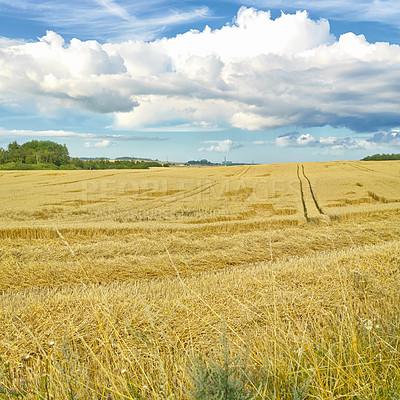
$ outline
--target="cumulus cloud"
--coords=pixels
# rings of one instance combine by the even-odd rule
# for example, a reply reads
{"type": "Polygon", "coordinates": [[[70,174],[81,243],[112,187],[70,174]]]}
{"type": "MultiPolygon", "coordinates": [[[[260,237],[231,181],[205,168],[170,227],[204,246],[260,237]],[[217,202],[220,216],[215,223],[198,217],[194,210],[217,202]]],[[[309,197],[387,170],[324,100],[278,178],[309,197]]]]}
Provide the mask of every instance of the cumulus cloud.
{"type": "Polygon", "coordinates": [[[85,148],[92,148],[90,147],[99,148],[107,148],[112,146],[114,144],[109,140],[103,140],[99,142],[93,142],[95,143],[89,142],[85,142],[84,145],[85,148]]]}
{"type": "MultiPolygon", "coordinates": [[[[49,98],[59,107],[75,107],[92,112],[114,114],[114,128],[155,131],[160,130],[202,130],[236,128],[246,130],[265,130],[288,126],[311,127],[329,125],[335,127],[345,127],[358,132],[388,131],[400,125],[398,102],[400,91],[400,46],[384,43],[368,43],[364,36],[347,33],[336,39],[331,34],[328,20],[313,21],[305,11],[282,15],[274,20],[269,12],[242,7],[232,24],[213,30],[208,27],[201,31],[193,30],[169,39],[165,38],[150,42],[134,41],[101,44],[95,41],[72,40],[67,44],[59,34],[50,31],[36,42],[26,43],[3,40],[0,44],[0,101],[29,101],[38,103],[49,98]]],[[[114,7],[112,1],[102,1],[103,5],[118,13],[124,11],[114,7]]],[[[310,145],[307,138],[302,138],[303,145],[310,145]]]]}
{"type": "Polygon", "coordinates": [[[396,0],[351,0],[353,1],[343,0],[326,1],[316,0],[291,0],[290,3],[279,0],[268,0],[268,3],[264,0],[235,0],[240,4],[247,4],[262,7],[269,6],[267,7],[282,9],[283,7],[287,10],[306,9],[310,11],[315,11],[323,14],[330,18],[351,21],[373,21],[393,25],[399,27],[400,9],[400,3],[396,0]]]}
{"type": "Polygon", "coordinates": [[[238,148],[242,147],[242,145],[229,139],[224,139],[226,140],[218,141],[207,141],[203,142],[212,145],[208,147],[203,147],[198,149],[199,152],[212,152],[227,153],[234,149],[238,149],[238,148]]]}
{"type": "Polygon", "coordinates": [[[353,139],[348,137],[344,138],[336,137],[315,137],[309,133],[301,134],[294,132],[289,134],[283,135],[275,139],[275,145],[278,147],[320,147],[329,148],[335,150],[344,150],[367,149],[376,147],[375,144],[370,141],[363,139],[353,139]]]}
{"type": "Polygon", "coordinates": [[[393,130],[389,132],[378,132],[373,135],[370,139],[368,139],[369,142],[374,143],[385,146],[400,146],[400,130],[393,130]]]}

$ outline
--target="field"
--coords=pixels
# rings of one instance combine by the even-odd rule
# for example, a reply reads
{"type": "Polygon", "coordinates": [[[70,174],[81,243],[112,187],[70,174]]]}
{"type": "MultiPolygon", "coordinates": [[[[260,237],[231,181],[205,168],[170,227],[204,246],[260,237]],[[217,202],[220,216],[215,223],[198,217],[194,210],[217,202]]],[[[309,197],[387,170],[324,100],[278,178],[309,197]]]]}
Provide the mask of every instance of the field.
{"type": "Polygon", "coordinates": [[[382,399],[400,398],[400,161],[358,162],[336,162],[215,167],[176,167],[145,170],[67,171],[0,171],[0,398],[55,399],[382,399]]]}

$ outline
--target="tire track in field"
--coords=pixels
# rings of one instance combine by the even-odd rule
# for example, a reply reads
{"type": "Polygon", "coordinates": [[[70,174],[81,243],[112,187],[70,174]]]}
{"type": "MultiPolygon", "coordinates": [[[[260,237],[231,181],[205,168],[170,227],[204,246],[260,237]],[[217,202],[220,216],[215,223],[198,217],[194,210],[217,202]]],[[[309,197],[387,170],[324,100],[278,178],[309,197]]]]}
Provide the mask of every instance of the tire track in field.
{"type": "Polygon", "coordinates": [[[197,195],[216,186],[219,182],[215,182],[208,184],[204,185],[200,185],[200,186],[194,189],[187,192],[181,193],[178,195],[176,195],[176,198],[168,198],[168,196],[165,196],[165,201],[162,200],[162,204],[168,204],[173,203],[180,200],[184,200],[186,199],[197,195]]]}
{"type": "Polygon", "coordinates": [[[312,186],[310,179],[306,176],[305,172],[304,165],[302,165],[302,172],[305,179],[307,180],[310,192],[315,205],[320,214],[323,215],[323,214],[322,210],[317,201],[312,186]]]}
{"type": "Polygon", "coordinates": [[[351,167],[363,172],[371,173],[375,173],[387,175],[385,172],[380,171],[369,168],[352,163],[349,162],[344,165],[348,165],[351,166],[351,167]]]}
{"type": "Polygon", "coordinates": [[[213,182],[211,183],[202,184],[182,193],[171,195],[167,195],[157,198],[150,198],[145,201],[149,201],[149,204],[144,206],[140,207],[140,211],[144,212],[171,204],[179,201],[184,200],[197,195],[206,191],[216,186],[219,182],[213,182]]]}
{"type": "MultiPolygon", "coordinates": [[[[352,166],[352,167],[364,172],[376,174],[377,173],[386,176],[390,176],[395,179],[398,180],[400,176],[400,175],[394,174],[389,174],[385,172],[372,169],[362,166],[354,164],[349,162],[348,165],[352,166]]],[[[384,184],[388,187],[390,187],[393,189],[398,190],[399,188],[398,184],[394,182],[393,182],[389,183],[387,182],[384,184]],[[394,186],[393,187],[393,183],[396,185],[394,186]]],[[[376,198],[381,198],[380,202],[398,202],[396,201],[383,201],[381,200],[385,197],[381,196],[375,194],[371,195],[369,190],[368,195],[371,197],[376,200],[376,198]]]]}
{"type": "Polygon", "coordinates": [[[245,176],[249,170],[251,166],[246,166],[240,171],[235,176],[234,174],[234,178],[240,178],[245,176]]]}
{"type": "Polygon", "coordinates": [[[101,179],[108,177],[117,175],[115,174],[117,173],[111,173],[113,174],[102,175],[90,178],[81,179],[72,181],[61,182],[57,183],[39,183],[38,186],[56,186],[72,184],[82,182],[101,179]]]}
{"type": "Polygon", "coordinates": [[[297,175],[299,182],[301,199],[302,203],[304,216],[307,221],[308,223],[309,221],[308,214],[304,196],[303,183],[300,176],[300,168],[298,163],[297,166],[297,175]]]}
{"type": "Polygon", "coordinates": [[[378,172],[380,171],[376,171],[372,169],[362,166],[349,162],[348,165],[349,165],[354,168],[364,171],[369,172],[378,172]]]}
{"type": "Polygon", "coordinates": [[[386,176],[389,175],[397,178],[400,177],[400,175],[398,174],[389,174],[389,173],[377,170],[363,166],[354,163],[348,162],[350,163],[346,163],[352,167],[364,172],[375,173],[382,174],[386,176]]]}
{"type": "Polygon", "coordinates": [[[316,198],[315,193],[310,180],[305,173],[304,165],[297,164],[297,176],[299,181],[300,187],[301,198],[303,207],[304,215],[308,223],[309,222],[324,221],[325,223],[329,223],[329,216],[324,214],[316,198]]]}
{"type": "MultiPolygon", "coordinates": [[[[160,212],[158,213],[168,212],[164,207],[179,201],[192,197],[212,188],[218,184],[218,182],[202,184],[184,192],[172,195],[166,195],[161,197],[155,198],[150,198],[146,200],[146,204],[135,207],[134,213],[136,216],[140,216],[145,217],[149,211],[153,211],[160,212]]],[[[122,220],[130,218],[133,210],[128,210],[124,209],[119,211],[118,218],[122,220]]]]}

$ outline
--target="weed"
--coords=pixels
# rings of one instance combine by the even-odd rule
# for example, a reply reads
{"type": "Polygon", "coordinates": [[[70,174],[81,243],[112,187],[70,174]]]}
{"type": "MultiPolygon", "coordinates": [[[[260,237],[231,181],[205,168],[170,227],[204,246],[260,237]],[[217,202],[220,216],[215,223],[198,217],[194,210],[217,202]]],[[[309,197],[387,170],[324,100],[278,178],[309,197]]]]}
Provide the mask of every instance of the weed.
{"type": "Polygon", "coordinates": [[[192,387],[191,395],[194,400],[247,400],[251,398],[249,390],[246,387],[246,371],[239,365],[240,357],[230,358],[230,352],[225,329],[222,340],[222,357],[221,362],[216,361],[209,358],[206,359],[200,356],[192,359],[191,383],[192,387]]]}

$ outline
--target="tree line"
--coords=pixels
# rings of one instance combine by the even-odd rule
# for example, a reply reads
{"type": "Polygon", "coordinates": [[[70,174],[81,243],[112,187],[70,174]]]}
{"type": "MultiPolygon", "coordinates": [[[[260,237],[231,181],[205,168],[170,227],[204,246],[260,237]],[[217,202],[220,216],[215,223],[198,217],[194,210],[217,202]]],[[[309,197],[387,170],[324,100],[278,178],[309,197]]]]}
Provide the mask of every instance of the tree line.
{"type": "Polygon", "coordinates": [[[70,157],[69,152],[65,144],[63,145],[50,141],[43,141],[33,140],[20,145],[15,141],[8,144],[7,149],[0,148],[0,169],[5,170],[65,169],[76,170],[84,169],[84,170],[107,169],[146,169],[153,167],[169,166],[169,164],[164,164],[154,161],[122,160],[117,160],[113,161],[103,158],[86,160],[84,159],[70,157]]]}
{"type": "Polygon", "coordinates": [[[188,165],[192,165],[209,166],[214,166],[219,164],[212,163],[206,159],[202,159],[200,160],[191,160],[186,163],[188,165]]]}
{"type": "Polygon", "coordinates": [[[375,161],[394,160],[400,160],[400,154],[396,154],[392,153],[394,154],[375,154],[371,156],[368,156],[362,159],[361,161],[375,161]]]}

